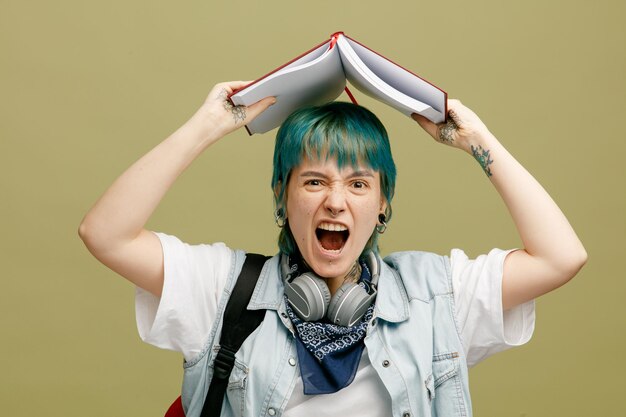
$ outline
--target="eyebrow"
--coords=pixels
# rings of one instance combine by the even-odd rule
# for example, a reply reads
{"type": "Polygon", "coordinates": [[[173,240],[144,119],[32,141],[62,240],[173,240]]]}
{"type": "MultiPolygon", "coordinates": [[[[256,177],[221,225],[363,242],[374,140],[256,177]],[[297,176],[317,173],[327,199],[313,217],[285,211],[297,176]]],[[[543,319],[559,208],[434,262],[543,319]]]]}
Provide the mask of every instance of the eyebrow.
{"type": "MultiPolygon", "coordinates": [[[[350,179],[358,177],[369,177],[373,178],[374,177],[373,173],[369,170],[358,170],[360,171],[355,171],[348,176],[347,179],[350,179]]],[[[319,177],[327,179],[327,176],[321,172],[311,170],[303,172],[298,176],[303,177],[319,177]]]]}

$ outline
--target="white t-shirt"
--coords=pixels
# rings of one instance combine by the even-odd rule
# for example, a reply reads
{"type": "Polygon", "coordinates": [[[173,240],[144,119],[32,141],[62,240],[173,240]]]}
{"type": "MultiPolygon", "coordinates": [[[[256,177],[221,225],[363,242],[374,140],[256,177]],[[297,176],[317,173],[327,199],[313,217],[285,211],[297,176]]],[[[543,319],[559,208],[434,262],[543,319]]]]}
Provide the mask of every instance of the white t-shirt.
{"type": "MultiPolygon", "coordinates": [[[[139,333],[142,340],[155,346],[181,352],[186,360],[193,360],[201,351],[210,332],[224,286],[228,278],[233,252],[222,243],[189,245],[172,236],[161,233],[154,233],[160,238],[164,257],[164,284],[161,299],[140,288],[136,288],[136,316],[139,333]]],[[[453,249],[450,254],[453,289],[457,320],[461,333],[462,344],[470,367],[498,352],[526,343],[532,336],[535,320],[535,309],[533,300],[506,311],[502,311],[502,275],[504,259],[510,251],[496,249],[470,260],[462,250],[453,249]]],[[[376,373],[364,354],[353,383],[340,391],[342,401],[330,401],[332,396],[339,393],[316,396],[305,396],[302,392],[302,382],[298,381],[283,416],[378,415],[388,415],[391,408],[389,397],[376,373]],[[363,413],[357,411],[354,406],[363,407],[363,413]],[[346,413],[342,413],[341,404],[345,404],[346,413]],[[362,401],[371,397],[376,401],[362,401]]]]}

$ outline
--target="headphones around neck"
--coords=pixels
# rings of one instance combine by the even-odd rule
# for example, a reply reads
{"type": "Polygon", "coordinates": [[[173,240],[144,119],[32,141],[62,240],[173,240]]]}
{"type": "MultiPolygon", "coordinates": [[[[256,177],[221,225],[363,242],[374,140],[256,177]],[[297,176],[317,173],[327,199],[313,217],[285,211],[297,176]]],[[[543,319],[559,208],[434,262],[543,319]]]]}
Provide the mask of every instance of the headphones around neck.
{"type": "Polygon", "coordinates": [[[294,273],[289,264],[289,256],[281,254],[281,270],[285,288],[285,293],[289,303],[298,317],[307,322],[316,321],[326,317],[334,324],[351,327],[359,321],[373,302],[377,294],[377,287],[380,267],[378,257],[370,251],[367,255],[366,263],[371,272],[371,288],[369,293],[364,286],[353,282],[344,283],[331,299],[330,291],[324,279],[319,277],[313,272],[306,272],[294,278],[290,277],[294,273]]]}

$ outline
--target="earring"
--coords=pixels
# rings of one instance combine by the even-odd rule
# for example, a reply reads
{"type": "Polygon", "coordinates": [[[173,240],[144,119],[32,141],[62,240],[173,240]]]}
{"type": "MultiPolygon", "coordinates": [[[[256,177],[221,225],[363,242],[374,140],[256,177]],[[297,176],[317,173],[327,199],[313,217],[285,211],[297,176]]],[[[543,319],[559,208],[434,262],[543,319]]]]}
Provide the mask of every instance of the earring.
{"type": "Polygon", "coordinates": [[[378,217],[379,224],[376,227],[376,229],[379,234],[383,234],[386,230],[387,226],[386,220],[386,216],[384,213],[380,213],[378,217]]]}
{"type": "Polygon", "coordinates": [[[283,228],[285,225],[286,224],[286,220],[283,216],[284,214],[282,208],[277,208],[274,214],[276,223],[279,228],[283,228]]]}

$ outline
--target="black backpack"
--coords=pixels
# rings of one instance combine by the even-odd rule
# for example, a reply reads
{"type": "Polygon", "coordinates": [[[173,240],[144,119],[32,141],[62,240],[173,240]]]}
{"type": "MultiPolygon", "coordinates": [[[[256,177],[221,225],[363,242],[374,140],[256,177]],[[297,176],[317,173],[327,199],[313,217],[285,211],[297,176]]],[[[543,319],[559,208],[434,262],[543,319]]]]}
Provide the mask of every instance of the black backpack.
{"type": "Polygon", "coordinates": [[[247,254],[240,274],[225,308],[220,339],[220,348],[215,359],[213,375],[200,417],[220,416],[225,392],[228,384],[228,380],[234,365],[235,355],[245,340],[262,322],[265,315],[265,310],[246,310],[264,264],[269,257],[257,254],[247,254]]]}
{"type": "MultiPolygon", "coordinates": [[[[212,417],[220,415],[225,392],[228,384],[228,380],[234,366],[235,355],[245,340],[259,325],[263,320],[266,310],[256,310],[250,311],[246,309],[261,272],[263,265],[269,257],[257,254],[247,254],[241,271],[225,308],[220,339],[220,349],[217,354],[214,364],[214,372],[203,407],[201,417],[212,417]]],[[[184,412],[180,395],[169,408],[164,417],[184,417],[184,412]]]]}

